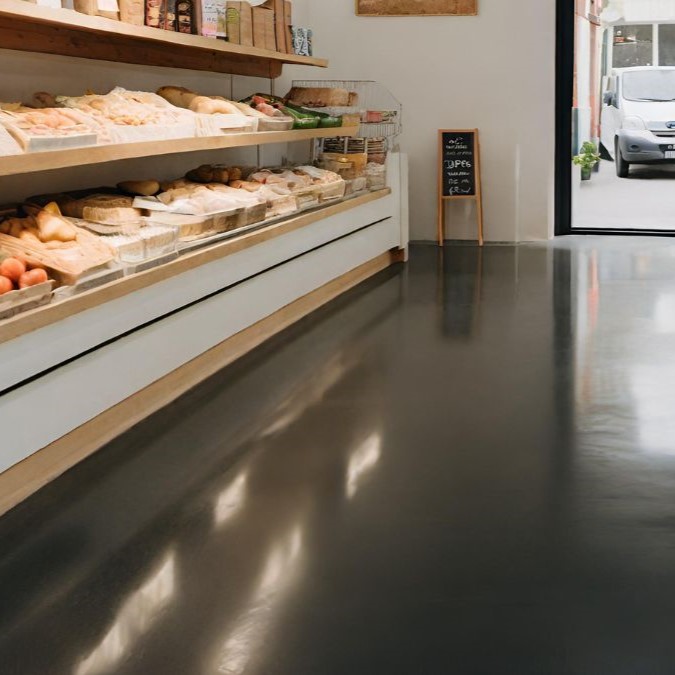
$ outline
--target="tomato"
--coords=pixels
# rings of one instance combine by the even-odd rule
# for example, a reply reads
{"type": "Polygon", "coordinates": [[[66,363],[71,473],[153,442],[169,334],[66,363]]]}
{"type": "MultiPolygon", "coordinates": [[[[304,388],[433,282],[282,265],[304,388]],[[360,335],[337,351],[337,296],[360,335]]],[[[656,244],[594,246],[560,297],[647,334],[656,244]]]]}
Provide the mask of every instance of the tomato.
{"type": "Polygon", "coordinates": [[[4,276],[0,276],[0,296],[13,290],[14,290],[14,286],[11,280],[4,276]]]}
{"type": "Polygon", "coordinates": [[[48,275],[44,269],[37,268],[22,274],[19,280],[19,288],[21,289],[39,284],[48,281],[48,275]]]}
{"type": "Polygon", "coordinates": [[[0,274],[8,278],[13,282],[18,282],[20,278],[26,271],[26,267],[24,263],[18,259],[13,257],[8,257],[0,263],[0,274]]]}

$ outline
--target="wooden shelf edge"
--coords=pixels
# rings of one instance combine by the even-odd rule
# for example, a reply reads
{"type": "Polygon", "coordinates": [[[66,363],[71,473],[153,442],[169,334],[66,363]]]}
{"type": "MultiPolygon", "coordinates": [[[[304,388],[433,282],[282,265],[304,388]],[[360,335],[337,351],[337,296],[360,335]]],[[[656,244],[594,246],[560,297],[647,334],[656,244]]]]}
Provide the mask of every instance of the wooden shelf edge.
{"type": "Polygon", "coordinates": [[[339,127],[327,129],[280,131],[231,134],[213,137],[204,137],[94,146],[8,156],[0,158],[0,176],[8,176],[122,160],[193,152],[281,143],[299,142],[312,139],[348,136],[356,136],[360,127],[339,127]]]}
{"type": "MultiPolygon", "coordinates": [[[[300,65],[326,68],[328,64],[327,59],[301,56],[234,44],[221,40],[194,35],[188,35],[142,26],[137,26],[102,17],[85,15],[73,10],[42,7],[23,0],[0,0],[0,21],[5,20],[24,26],[28,24],[45,25],[60,29],[89,33],[144,43],[186,48],[240,58],[247,57],[291,65],[300,65]]],[[[32,51],[27,45],[26,50],[32,51]]]]}
{"type": "Polygon", "coordinates": [[[0,323],[0,345],[29,333],[147,287],[204,265],[234,254],[261,243],[310,225],[326,218],[383,198],[391,194],[391,189],[380,190],[317,209],[226,240],[184,255],[171,262],[90,290],[59,302],[47,305],[24,313],[0,323]]]}

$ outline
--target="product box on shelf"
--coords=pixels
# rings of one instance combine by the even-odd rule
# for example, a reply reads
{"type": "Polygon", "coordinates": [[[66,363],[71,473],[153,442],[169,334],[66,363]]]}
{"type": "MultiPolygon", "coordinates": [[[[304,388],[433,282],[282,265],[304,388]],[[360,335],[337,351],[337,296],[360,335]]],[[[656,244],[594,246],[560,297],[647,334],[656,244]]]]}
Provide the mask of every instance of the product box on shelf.
{"type": "Polygon", "coordinates": [[[217,0],[216,3],[217,25],[216,30],[216,37],[220,39],[228,39],[227,14],[227,0],[217,0]]]}
{"type": "Polygon", "coordinates": [[[274,51],[277,49],[276,38],[275,14],[273,10],[264,6],[252,7],[253,31],[253,45],[259,48],[274,51]]]}
{"type": "Polygon", "coordinates": [[[195,0],[194,9],[195,20],[194,25],[195,33],[204,37],[216,38],[218,30],[218,13],[217,0],[195,0]]]}
{"type": "Polygon", "coordinates": [[[176,0],[145,0],[145,23],[147,26],[172,31],[176,31],[176,0]]]}
{"type": "Polygon", "coordinates": [[[192,0],[177,0],[176,5],[176,28],[178,32],[186,34],[191,34],[195,33],[195,6],[192,0]]]}
{"type": "Polygon", "coordinates": [[[277,51],[277,38],[275,16],[274,12],[269,10],[265,16],[265,48],[269,51],[277,51]]]}
{"type": "Polygon", "coordinates": [[[117,0],[74,0],[73,4],[74,10],[84,14],[95,16],[100,16],[116,20],[120,20],[120,9],[117,0]]]}
{"type": "Polygon", "coordinates": [[[294,54],[293,42],[292,23],[292,4],[291,0],[284,0],[284,19],[285,41],[286,52],[290,54],[294,54]]]}
{"type": "Polygon", "coordinates": [[[265,29],[265,14],[270,11],[261,7],[252,7],[253,46],[264,49],[266,44],[265,29]]]}
{"type": "Polygon", "coordinates": [[[141,26],[145,24],[145,0],[119,0],[120,16],[120,20],[125,23],[141,26]]]}
{"type": "Polygon", "coordinates": [[[283,53],[287,53],[285,16],[284,7],[284,0],[274,0],[275,39],[276,50],[283,53]]]}
{"type": "Polygon", "coordinates": [[[51,301],[54,283],[54,281],[49,281],[22,289],[12,291],[0,295],[0,319],[5,319],[10,318],[15,315],[47,304],[51,301]]]}

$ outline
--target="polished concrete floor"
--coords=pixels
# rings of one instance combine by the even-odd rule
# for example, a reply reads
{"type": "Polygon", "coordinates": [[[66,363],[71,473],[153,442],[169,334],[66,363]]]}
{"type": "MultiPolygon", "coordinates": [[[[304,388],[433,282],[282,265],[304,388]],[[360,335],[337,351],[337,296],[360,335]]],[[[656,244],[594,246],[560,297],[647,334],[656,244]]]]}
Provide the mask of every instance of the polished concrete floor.
{"type": "Polygon", "coordinates": [[[0,674],[5,675],[492,675],[648,675],[675,673],[675,239],[590,238],[561,239],[550,245],[446,249],[442,258],[434,247],[415,248],[408,267],[389,270],[285,333],[116,441],[0,520],[0,674]]]}

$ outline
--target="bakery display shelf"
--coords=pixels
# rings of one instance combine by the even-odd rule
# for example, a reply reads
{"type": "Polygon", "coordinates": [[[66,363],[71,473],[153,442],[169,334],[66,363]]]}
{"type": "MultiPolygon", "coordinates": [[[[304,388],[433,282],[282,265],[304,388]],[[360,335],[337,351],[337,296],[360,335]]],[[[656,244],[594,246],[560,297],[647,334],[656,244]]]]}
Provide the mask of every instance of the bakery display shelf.
{"type": "Polygon", "coordinates": [[[129,159],[181,153],[280,143],[288,143],[323,138],[355,136],[358,132],[359,127],[340,127],[334,128],[229,134],[213,137],[198,137],[173,140],[129,143],[123,144],[94,146],[23,154],[0,157],[0,176],[7,176],[129,159]]]}
{"type": "Polygon", "coordinates": [[[237,232],[228,238],[190,252],[185,252],[178,258],[160,266],[154,267],[130,276],[125,276],[106,284],[36,309],[30,310],[0,323],[0,344],[4,343],[77,314],[130,294],[141,289],[242,251],[325,219],[388,196],[392,191],[387,188],[354,197],[277,221],[265,223],[260,227],[243,233],[237,232]]]}
{"type": "Polygon", "coordinates": [[[42,7],[23,0],[0,0],[0,47],[15,50],[53,54],[124,63],[208,71],[269,78],[280,77],[284,64],[327,67],[328,63],[325,59],[288,54],[233,44],[226,41],[124,23],[110,19],[82,14],[72,10],[42,7]]]}

